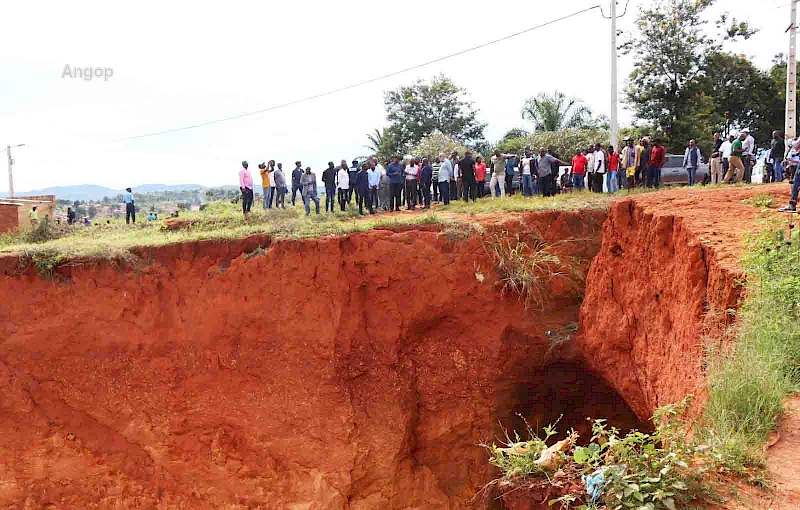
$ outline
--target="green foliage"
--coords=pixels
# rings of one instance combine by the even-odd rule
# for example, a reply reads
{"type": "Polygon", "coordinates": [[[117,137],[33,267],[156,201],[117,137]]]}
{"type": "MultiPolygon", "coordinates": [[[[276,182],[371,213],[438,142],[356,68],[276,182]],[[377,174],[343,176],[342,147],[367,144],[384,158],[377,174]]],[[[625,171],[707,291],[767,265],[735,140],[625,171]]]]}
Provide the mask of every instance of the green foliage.
{"type": "Polygon", "coordinates": [[[368,148],[381,162],[388,160],[398,152],[398,144],[396,132],[391,128],[385,128],[380,130],[376,129],[370,134],[366,135],[370,143],[364,147],[368,148]]]}
{"type": "Polygon", "coordinates": [[[413,84],[384,93],[384,102],[391,131],[396,135],[396,149],[405,151],[417,144],[425,136],[438,131],[465,144],[477,143],[484,138],[483,132],[486,125],[477,120],[477,111],[471,102],[465,98],[466,94],[465,90],[456,86],[449,78],[439,75],[429,84],[419,80],[413,84]]]}
{"type": "Polygon", "coordinates": [[[599,143],[606,145],[609,138],[609,132],[598,129],[565,129],[558,131],[537,132],[525,138],[516,138],[505,140],[498,145],[498,149],[506,153],[521,154],[525,146],[530,145],[534,151],[541,147],[553,147],[562,157],[562,159],[571,157],[577,149],[585,149],[591,144],[599,143]]]}
{"type": "Polygon", "coordinates": [[[562,129],[588,129],[600,127],[604,120],[593,118],[592,110],[586,105],[582,104],[581,100],[574,98],[569,98],[562,92],[556,91],[551,95],[543,92],[526,100],[521,111],[522,118],[531,121],[535,127],[535,131],[556,131],[562,129]]]}
{"type": "Polygon", "coordinates": [[[446,135],[437,131],[423,137],[408,153],[419,158],[425,157],[436,158],[440,153],[444,153],[449,156],[455,149],[462,157],[467,148],[462,142],[446,135]]]}
{"type": "Polygon", "coordinates": [[[556,434],[552,426],[545,429],[545,437],[541,438],[529,430],[531,439],[521,443],[518,437],[505,448],[494,445],[482,445],[489,451],[490,463],[500,469],[504,478],[511,483],[524,483],[526,487],[546,486],[564,489],[549,503],[564,508],[590,509],[604,504],[608,508],[626,508],[660,510],[674,510],[694,501],[700,501],[713,497],[714,493],[709,483],[703,481],[703,474],[714,465],[706,445],[699,445],[687,437],[685,429],[681,427],[679,418],[689,405],[689,398],[681,403],[664,407],[656,411],[653,420],[656,429],[652,434],[634,430],[623,435],[616,428],[607,426],[605,420],[593,420],[592,437],[586,446],[575,446],[576,433],[569,433],[568,449],[556,451],[554,463],[546,464],[539,460],[547,446],[547,440],[556,434]],[[584,491],[575,492],[575,487],[583,487],[581,476],[603,474],[604,481],[598,501],[591,501],[584,491]]]}
{"type": "Polygon", "coordinates": [[[770,432],[775,430],[783,413],[783,399],[800,386],[800,276],[797,271],[800,261],[800,243],[787,243],[782,230],[771,228],[750,241],[745,262],[747,273],[747,297],[740,312],[740,328],[738,340],[731,349],[710,353],[709,393],[705,413],[713,435],[712,439],[724,447],[725,463],[733,470],[740,471],[749,465],[760,463],[762,458],[760,448],[770,432]]]}
{"type": "Polygon", "coordinates": [[[774,201],[772,196],[766,193],[757,193],[749,198],[742,200],[742,202],[755,207],[772,208],[774,207],[774,201]]]}
{"type": "Polygon", "coordinates": [[[549,285],[554,280],[560,280],[577,289],[583,285],[584,276],[579,265],[573,260],[560,257],[555,251],[555,247],[564,242],[547,244],[539,232],[531,231],[525,236],[518,234],[512,236],[507,230],[483,237],[484,250],[494,259],[496,269],[500,275],[501,293],[517,295],[524,301],[526,308],[532,307],[543,309],[547,298],[549,285]]]}
{"type": "Polygon", "coordinates": [[[720,128],[720,115],[727,111],[730,118],[726,124],[741,125],[753,121],[752,112],[743,111],[736,103],[740,101],[750,101],[751,89],[741,89],[753,80],[733,81],[734,90],[726,91],[723,85],[724,76],[738,63],[721,53],[723,41],[749,37],[753,32],[746,23],[730,20],[724,15],[716,25],[723,31],[719,36],[709,35],[703,13],[715,0],[658,0],[641,8],[629,37],[621,48],[625,54],[634,54],[635,67],[629,78],[626,99],[637,118],[648,122],[653,129],[662,133],[667,141],[667,150],[671,152],[682,151],[690,137],[700,141],[709,138],[712,131],[720,128]],[[713,78],[713,65],[725,64],[713,78]]]}

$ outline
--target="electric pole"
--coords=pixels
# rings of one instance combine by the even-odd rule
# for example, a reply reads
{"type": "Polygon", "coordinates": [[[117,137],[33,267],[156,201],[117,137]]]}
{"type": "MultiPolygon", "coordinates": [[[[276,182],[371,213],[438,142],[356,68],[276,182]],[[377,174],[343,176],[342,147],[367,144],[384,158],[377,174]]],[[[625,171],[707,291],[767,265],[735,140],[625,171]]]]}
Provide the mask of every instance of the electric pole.
{"type": "MultiPolygon", "coordinates": [[[[617,19],[616,0],[611,0],[611,108],[610,117],[611,144],[616,149],[618,142],[618,102],[617,93],[618,95],[617,82],[618,78],[617,74],[617,62],[618,58],[617,51],[617,42],[616,21],[617,19]]],[[[793,0],[795,3],[797,0],[793,0]]]]}
{"type": "Polygon", "coordinates": [[[7,152],[8,166],[9,190],[9,198],[14,198],[13,170],[12,169],[14,162],[12,155],[11,149],[24,146],[26,144],[19,144],[12,147],[11,145],[7,145],[6,152],[7,152]]]}
{"type": "Polygon", "coordinates": [[[796,104],[796,36],[796,26],[797,4],[798,0],[790,0],[791,14],[789,30],[788,28],[790,43],[787,64],[786,110],[785,131],[786,137],[793,138],[796,136],[796,121],[797,117],[796,104]]]}

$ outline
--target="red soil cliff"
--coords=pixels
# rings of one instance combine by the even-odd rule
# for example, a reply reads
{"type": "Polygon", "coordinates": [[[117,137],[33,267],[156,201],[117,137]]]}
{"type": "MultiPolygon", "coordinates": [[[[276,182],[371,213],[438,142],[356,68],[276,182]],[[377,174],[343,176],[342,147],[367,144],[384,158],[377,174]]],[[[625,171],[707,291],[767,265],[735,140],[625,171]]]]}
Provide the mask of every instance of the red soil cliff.
{"type": "MultiPolygon", "coordinates": [[[[472,499],[492,475],[479,443],[500,433],[498,422],[511,423],[517,411],[539,420],[555,420],[569,402],[583,402],[564,421],[578,424],[590,408],[604,408],[630,422],[636,418],[606,386],[576,363],[577,352],[568,348],[552,351],[547,333],[578,322],[580,294],[555,285],[545,311],[526,310],[517,299],[494,290],[492,263],[476,237],[452,242],[430,228],[406,232],[376,231],[342,237],[274,243],[257,237],[230,244],[198,243],[140,251],[145,262],[130,270],[110,263],[63,266],[54,282],[27,270],[17,275],[16,260],[5,259],[0,329],[0,508],[310,509],[453,509],[500,504],[472,499]]],[[[569,254],[584,258],[584,268],[599,248],[599,229],[604,213],[530,214],[505,226],[512,231],[537,229],[551,242],[573,237],[569,254]]]]}

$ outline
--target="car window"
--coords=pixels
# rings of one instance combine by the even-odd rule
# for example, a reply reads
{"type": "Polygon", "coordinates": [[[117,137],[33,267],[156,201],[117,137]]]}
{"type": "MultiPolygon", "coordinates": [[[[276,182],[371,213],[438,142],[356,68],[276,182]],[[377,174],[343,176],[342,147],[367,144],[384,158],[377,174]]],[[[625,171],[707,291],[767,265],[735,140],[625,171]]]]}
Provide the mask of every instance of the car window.
{"type": "Polygon", "coordinates": [[[664,167],[667,168],[681,168],[683,165],[683,156],[675,155],[668,155],[664,167]]]}

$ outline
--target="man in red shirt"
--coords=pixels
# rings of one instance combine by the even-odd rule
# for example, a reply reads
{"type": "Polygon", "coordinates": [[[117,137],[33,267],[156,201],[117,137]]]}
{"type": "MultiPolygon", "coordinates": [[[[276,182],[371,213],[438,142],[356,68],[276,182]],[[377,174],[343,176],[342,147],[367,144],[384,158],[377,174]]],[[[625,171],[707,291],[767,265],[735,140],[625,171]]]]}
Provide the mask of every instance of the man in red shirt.
{"type": "Polygon", "coordinates": [[[572,159],[572,171],[573,191],[581,191],[585,189],[585,178],[586,168],[588,163],[587,159],[581,150],[577,150],[575,155],[572,159]]]}
{"type": "Polygon", "coordinates": [[[653,143],[655,143],[650,153],[650,157],[648,167],[648,171],[647,186],[650,187],[660,188],[660,183],[661,171],[665,161],[666,153],[660,138],[656,138],[653,143]]]}

